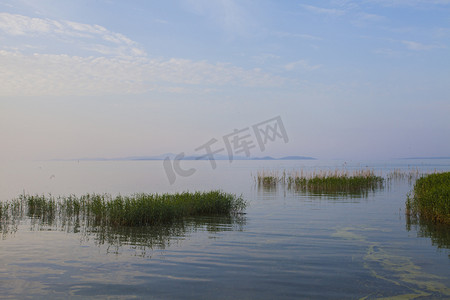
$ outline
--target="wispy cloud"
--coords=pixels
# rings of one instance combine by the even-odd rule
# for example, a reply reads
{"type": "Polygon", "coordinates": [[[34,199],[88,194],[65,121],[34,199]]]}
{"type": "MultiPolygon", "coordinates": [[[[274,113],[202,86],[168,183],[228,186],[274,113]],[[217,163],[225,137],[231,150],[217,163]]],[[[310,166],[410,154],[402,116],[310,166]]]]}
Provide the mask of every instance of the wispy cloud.
{"type": "Polygon", "coordinates": [[[256,55],[251,58],[252,60],[258,64],[264,64],[269,61],[277,60],[281,58],[280,56],[270,53],[261,53],[263,54],[256,55]]]}
{"type": "Polygon", "coordinates": [[[386,17],[379,15],[371,13],[370,13],[361,12],[357,14],[357,18],[361,21],[365,21],[376,22],[385,21],[386,19],[386,17]]]}
{"type": "Polygon", "coordinates": [[[215,24],[221,28],[226,35],[231,36],[235,36],[246,35],[252,26],[253,20],[250,13],[244,8],[241,1],[227,0],[220,1],[200,0],[184,0],[186,9],[198,15],[206,18],[210,20],[212,24],[215,24]]]}
{"type": "Polygon", "coordinates": [[[408,6],[412,7],[417,6],[424,6],[424,5],[429,7],[431,5],[446,5],[450,4],[450,0],[366,0],[366,2],[374,3],[379,5],[386,6],[394,7],[395,6],[408,6]]]}
{"type": "Polygon", "coordinates": [[[317,36],[307,34],[297,33],[287,32],[279,31],[276,31],[272,32],[272,34],[278,37],[285,38],[283,37],[294,38],[298,38],[308,40],[313,40],[317,41],[322,40],[322,38],[317,36]]]}
{"type": "Polygon", "coordinates": [[[170,23],[166,20],[157,18],[152,20],[154,21],[153,22],[161,24],[168,24],[170,23]]]}
{"type": "Polygon", "coordinates": [[[14,35],[29,35],[42,33],[46,33],[50,32],[52,25],[48,20],[37,18],[32,18],[20,15],[16,15],[7,13],[0,13],[0,29],[7,34],[14,35]]]}
{"type": "Polygon", "coordinates": [[[373,54],[374,52],[375,54],[387,57],[396,58],[403,56],[405,54],[402,52],[398,51],[388,48],[381,48],[373,50],[373,54]]]}
{"type": "Polygon", "coordinates": [[[345,14],[346,12],[345,10],[333,8],[325,8],[309,5],[305,5],[303,4],[300,6],[307,10],[315,13],[322,14],[330,15],[335,16],[340,16],[345,14]]]}
{"type": "Polygon", "coordinates": [[[410,50],[419,51],[427,51],[438,48],[442,48],[441,46],[430,44],[423,44],[418,42],[412,41],[402,40],[404,41],[400,41],[410,50]]]}
{"type": "Polygon", "coordinates": [[[287,64],[284,66],[285,70],[290,71],[297,69],[305,70],[310,71],[316,70],[322,67],[322,65],[312,65],[306,60],[299,60],[287,64]]]}
{"type": "MultiPolygon", "coordinates": [[[[44,19],[0,13],[0,30],[9,35],[30,37],[37,35],[56,40],[62,40],[68,43],[72,48],[87,49],[91,51],[88,56],[72,55],[62,51],[58,53],[46,52],[51,49],[35,47],[29,44],[14,47],[9,45],[0,48],[0,95],[83,95],[143,93],[154,90],[172,92],[204,89],[210,90],[229,85],[245,87],[266,87],[282,85],[286,80],[278,76],[272,75],[259,69],[245,69],[231,64],[173,58],[161,59],[150,59],[138,43],[119,33],[113,32],[101,26],[73,22],[69,21],[44,19]]],[[[27,38],[27,43],[33,40],[27,38]]]]}
{"type": "Polygon", "coordinates": [[[281,77],[274,76],[257,69],[248,70],[228,64],[219,63],[213,64],[202,61],[194,61],[182,59],[152,60],[145,58],[128,59],[100,57],[81,57],[77,56],[41,54],[28,55],[0,50],[0,95],[4,96],[27,95],[33,96],[46,95],[97,95],[120,94],[138,94],[154,90],[161,91],[175,91],[181,88],[185,90],[202,88],[209,89],[231,85],[246,87],[261,87],[280,86],[284,81],[281,77]]]}
{"type": "Polygon", "coordinates": [[[441,27],[436,29],[435,30],[433,34],[433,35],[438,38],[449,38],[450,36],[450,28],[441,27]]]}
{"type": "Polygon", "coordinates": [[[43,36],[58,40],[65,43],[69,38],[76,38],[79,45],[87,44],[86,49],[92,50],[104,54],[108,53],[118,55],[140,56],[145,55],[145,51],[135,42],[120,33],[112,32],[101,26],[86,24],[63,20],[55,20],[39,18],[34,18],[21,15],[5,13],[0,13],[0,30],[8,35],[30,37],[41,37],[43,36]],[[96,41],[97,45],[92,47],[93,41],[96,41]]]}
{"type": "Polygon", "coordinates": [[[348,0],[336,0],[331,2],[328,7],[321,7],[310,5],[306,5],[302,4],[301,7],[306,10],[312,12],[316,14],[326,15],[334,17],[341,17],[345,16],[353,25],[360,26],[375,22],[385,21],[386,19],[384,16],[372,13],[366,12],[361,2],[357,2],[348,0]]]}

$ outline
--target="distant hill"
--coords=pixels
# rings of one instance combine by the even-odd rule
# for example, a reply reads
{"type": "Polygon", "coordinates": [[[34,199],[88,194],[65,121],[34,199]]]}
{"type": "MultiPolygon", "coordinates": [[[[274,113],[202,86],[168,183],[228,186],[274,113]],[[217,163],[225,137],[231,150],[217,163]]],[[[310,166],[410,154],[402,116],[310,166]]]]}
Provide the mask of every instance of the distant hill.
{"type": "Polygon", "coordinates": [[[446,157],[416,157],[400,158],[404,160],[410,159],[412,160],[427,159],[450,159],[450,156],[446,157]]]}
{"type": "Polygon", "coordinates": [[[316,158],[303,156],[288,156],[279,158],[275,158],[270,156],[264,156],[266,157],[262,157],[250,158],[253,160],[316,160],[316,158]]]}
{"type": "Polygon", "coordinates": [[[303,156],[288,156],[280,158],[280,160],[316,160],[316,158],[303,156]]]}
{"type": "MultiPolygon", "coordinates": [[[[168,157],[173,160],[178,155],[171,153],[167,153],[162,155],[152,156],[133,156],[117,158],[89,158],[75,159],[73,160],[92,161],[144,161],[159,160],[163,160],[168,157]]],[[[232,160],[316,160],[316,158],[303,156],[288,156],[279,158],[275,158],[270,156],[260,157],[233,156],[232,160]]],[[[182,160],[207,160],[210,158],[206,156],[192,155],[186,155],[182,160]]],[[[228,155],[215,154],[214,157],[215,160],[230,160],[228,155]]]]}
{"type": "MultiPolygon", "coordinates": [[[[275,158],[270,156],[260,157],[253,157],[237,156],[233,156],[232,160],[314,160],[317,158],[302,156],[288,156],[279,158],[275,158]]],[[[182,159],[185,160],[207,160],[210,159],[206,156],[197,156],[189,155],[191,156],[186,156],[182,159]]],[[[215,154],[214,157],[215,160],[229,160],[229,157],[226,155],[215,154]]],[[[176,156],[170,156],[171,160],[172,159],[176,156]]],[[[161,158],[157,158],[160,160],[164,159],[165,157],[161,158]]],[[[152,158],[153,161],[156,158],[152,158]]]]}
{"type": "Polygon", "coordinates": [[[266,157],[259,157],[251,158],[251,160],[276,160],[275,158],[268,156],[264,156],[266,157]]]}

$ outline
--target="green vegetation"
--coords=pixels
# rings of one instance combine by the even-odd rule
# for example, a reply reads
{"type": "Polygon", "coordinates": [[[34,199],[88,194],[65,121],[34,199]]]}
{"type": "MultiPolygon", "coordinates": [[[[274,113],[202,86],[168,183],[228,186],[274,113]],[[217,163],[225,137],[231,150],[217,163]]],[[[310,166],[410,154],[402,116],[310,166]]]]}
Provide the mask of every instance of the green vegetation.
{"type": "Polygon", "coordinates": [[[417,179],[424,175],[424,173],[421,173],[418,168],[408,168],[407,170],[403,170],[397,168],[392,170],[388,173],[386,177],[388,181],[390,181],[397,180],[397,181],[406,179],[410,182],[412,182],[417,179]]]}
{"type": "Polygon", "coordinates": [[[150,226],[170,223],[174,221],[193,216],[224,215],[230,215],[242,211],[246,206],[246,202],[240,197],[219,191],[212,191],[208,192],[199,192],[191,193],[187,192],[174,194],[136,194],[132,196],[119,196],[113,197],[107,194],[89,194],[78,197],[74,196],[62,197],[22,195],[17,199],[1,204],[0,215],[2,222],[25,214],[30,218],[49,224],[57,220],[64,222],[72,220],[81,221],[96,226],[150,226]]]}
{"type": "Polygon", "coordinates": [[[288,188],[315,193],[356,193],[365,192],[369,190],[373,190],[382,186],[383,182],[383,178],[376,175],[373,170],[366,169],[362,170],[355,170],[351,172],[347,170],[337,170],[331,171],[315,171],[311,173],[307,173],[302,170],[289,173],[283,172],[283,176],[278,176],[278,173],[274,172],[258,172],[256,179],[259,186],[267,187],[279,184],[287,185],[288,188]]]}
{"type": "Polygon", "coordinates": [[[266,187],[275,187],[278,183],[282,181],[282,177],[279,177],[278,172],[276,171],[258,171],[256,176],[255,178],[258,184],[258,185],[266,187]]]}
{"type": "Polygon", "coordinates": [[[450,224],[450,172],[441,173],[431,174],[418,179],[415,183],[412,196],[408,196],[406,203],[406,210],[408,215],[418,217],[421,219],[437,222],[450,224]]]}

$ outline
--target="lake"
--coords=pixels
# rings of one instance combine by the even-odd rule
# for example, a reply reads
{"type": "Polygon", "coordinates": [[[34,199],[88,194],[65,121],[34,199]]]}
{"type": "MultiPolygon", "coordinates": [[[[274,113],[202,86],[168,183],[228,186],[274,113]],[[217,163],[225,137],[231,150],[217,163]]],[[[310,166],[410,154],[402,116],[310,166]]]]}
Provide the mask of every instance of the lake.
{"type": "Polygon", "coordinates": [[[383,188],[358,195],[330,195],[301,192],[280,185],[274,188],[265,188],[257,185],[254,176],[260,170],[303,171],[370,168],[385,177],[393,169],[410,170],[416,168],[423,172],[450,171],[450,160],[423,160],[362,161],[313,160],[309,161],[217,161],[217,169],[212,169],[208,161],[182,161],[183,168],[195,168],[197,172],[187,177],[178,177],[173,185],[169,184],[162,161],[59,161],[5,164],[0,171],[0,201],[7,201],[23,193],[60,195],[102,193],[128,195],[140,192],[155,193],[219,190],[243,196],[249,203],[243,215],[227,217],[204,217],[187,219],[182,223],[156,228],[88,228],[62,222],[46,225],[25,217],[13,226],[3,226],[0,244],[0,298],[88,298],[93,297],[167,299],[370,299],[400,296],[406,298],[450,298],[450,228],[411,220],[405,216],[406,196],[414,184],[405,179],[386,181],[383,188]]]}

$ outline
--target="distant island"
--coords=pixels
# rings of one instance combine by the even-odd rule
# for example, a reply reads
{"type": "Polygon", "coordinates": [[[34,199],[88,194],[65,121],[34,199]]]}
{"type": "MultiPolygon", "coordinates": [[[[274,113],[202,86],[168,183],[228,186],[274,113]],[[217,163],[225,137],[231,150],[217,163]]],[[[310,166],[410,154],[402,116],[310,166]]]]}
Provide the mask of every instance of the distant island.
{"type": "MultiPolygon", "coordinates": [[[[163,160],[167,158],[167,157],[173,160],[178,155],[171,153],[167,153],[162,155],[154,156],[135,156],[115,158],[88,158],[72,159],[70,160],[87,161],[140,161],[163,160]]],[[[257,157],[233,156],[231,160],[316,160],[317,158],[305,156],[288,156],[276,158],[271,156],[257,157]]],[[[208,156],[188,155],[184,157],[183,156],[182,160],[208,160],[209,158],[208,156]]],[[[214,157],[215,160],[230,160],[230,157],[226,155],[215,154],[214,157]]]]}
{"type": "Polygon", "coordinates": [[[270,156],[264,156],[266,157],[262,157],[250,158],[253,160],[315,160],[317,159],[313,157],[301,156],[288,156],[279,158],[275,158],[270,156]]]}
{"type": "Polygon", "coordinates": [[[429,159],[450,159],[450,156],[446,157],[413,157],[401,158],[399,159],[408,160],[412,160],[429,159]]]}
{"type": "MultiPolygon", "coordinates": [[[[269,156],[259,157],[232,156],[232,160],[316,160],[316,158],[304,156],[288,156],[277,158],[269,156]]],[[[150,157],[136,157],[126,158],[123,160],[163,160],[167,157],[174,159],[176,155],[172,154],[167,154],[165,155],[156,156],[150,157]]],[[[190,155],[185,157],[181,160],[207,160],[210,158],[207,156],[200,156],[190,155]]],[[[230,156],[215,154],[214,157],[215,160],[230,160],[230,156]]]]}

